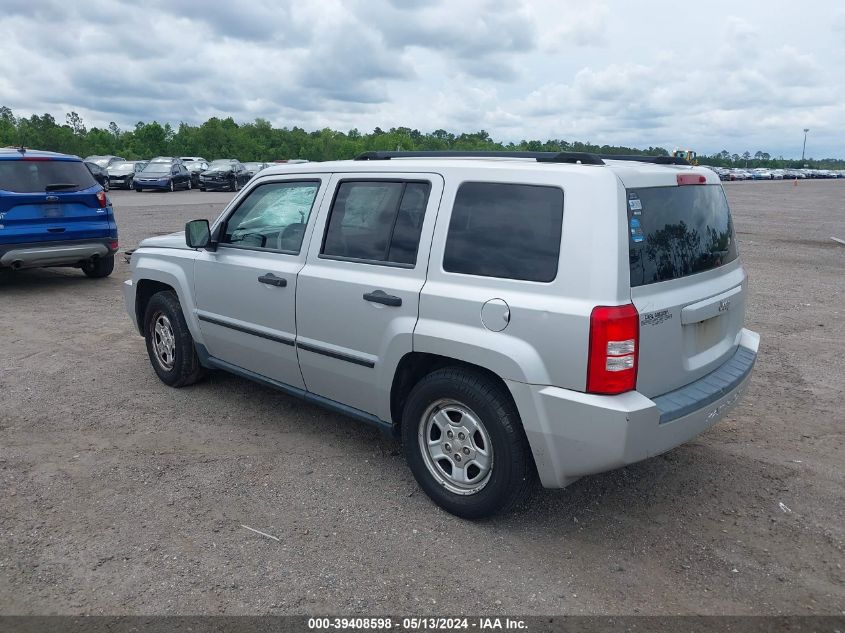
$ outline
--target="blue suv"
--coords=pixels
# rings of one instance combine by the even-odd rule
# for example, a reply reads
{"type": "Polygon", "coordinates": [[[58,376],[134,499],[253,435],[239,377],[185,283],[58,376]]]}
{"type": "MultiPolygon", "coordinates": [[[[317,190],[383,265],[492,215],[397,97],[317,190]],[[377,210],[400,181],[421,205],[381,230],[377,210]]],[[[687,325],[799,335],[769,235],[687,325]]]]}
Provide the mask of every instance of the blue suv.
{"type": "Polygon", "coordinates": [[[101,278],[111,274],[114,267],[114,256],[118,248],[117,228],[110,200],[80,158],[59,153],[0,147],[0,270],[62,266],[79,267],[88,277],[101,278]]]}

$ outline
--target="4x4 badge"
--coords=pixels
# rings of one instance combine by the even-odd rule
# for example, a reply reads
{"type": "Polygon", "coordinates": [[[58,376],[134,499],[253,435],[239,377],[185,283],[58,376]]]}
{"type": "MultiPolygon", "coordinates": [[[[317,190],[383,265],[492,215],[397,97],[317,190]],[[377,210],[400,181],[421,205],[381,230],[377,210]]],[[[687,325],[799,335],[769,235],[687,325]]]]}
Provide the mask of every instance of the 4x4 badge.
{"type": "Polygon", "coordinates": [[[729,299],[725,299],[720,301],[718,310],[720,311],[718,312],[723,312],[727,311],[730,307],[730,301],[729,299]]]}

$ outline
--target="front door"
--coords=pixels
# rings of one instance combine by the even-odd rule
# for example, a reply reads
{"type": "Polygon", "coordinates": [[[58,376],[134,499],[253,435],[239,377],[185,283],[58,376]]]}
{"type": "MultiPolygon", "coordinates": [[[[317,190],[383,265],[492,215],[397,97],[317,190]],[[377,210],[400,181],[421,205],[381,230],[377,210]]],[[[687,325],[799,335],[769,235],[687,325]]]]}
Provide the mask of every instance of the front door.
{"type": "Polygon", "coordinates": [[[231,365],[300,389],[304,388],[295,346],[296,328],[295,304],[298,272],[303,267],[312,209],[318,208],[328,176],[318,174],[275,179],[258,184],[239,200],[215,230],[220,244],[215,252],[203,251],[195,262],[195,285],[197,314],[208,354],[231,365]]]}
{"type": "Polygon", "coordinates": [[[319,232],[311,241],[306,266],[300,271],[297,292],[297,341],[301,371],[308,391],[387,420],[389,416],[388,397],[394,368],[403,355],[412,351],[412,337],[418,314],[419,295],[425,281],[433,226],[444,183],[438,174],[403,174],[360,175],[335,174],[331,183],[332,196],[325,199],[317,225],[319,232]]]}

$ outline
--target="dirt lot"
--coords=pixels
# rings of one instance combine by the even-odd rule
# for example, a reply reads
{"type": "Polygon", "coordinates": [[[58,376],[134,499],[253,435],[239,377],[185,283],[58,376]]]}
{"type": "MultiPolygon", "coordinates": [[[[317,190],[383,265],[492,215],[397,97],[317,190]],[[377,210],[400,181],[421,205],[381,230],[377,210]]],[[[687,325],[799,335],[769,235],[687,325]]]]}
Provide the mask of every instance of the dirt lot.
{"type": "MultiPolygon", "coordinates": [[[[540,491],[523,511],[485,522],[468,524],[440,511],[418,489],[394,443],[358,423],[229,375],[217,374],[196,387],[173,391],[158,381],[123,309],[120,286],[128,271],[122,262],[109,280],[89,280],[76,270],[42,270],[0,276],[0,614],[384,613],[657,614],[840,614],[845,610],[843,396],[845,389],[845,249],[828,238],[845,235],[845,181],[840,181],[726,183],[752,288],[747,324],[762,334],[761,355],[745,400],[725,421],[694,441],[660,457],[612,473],[585,478],[563,491],[540,491]],[[279,543],[245,530],[242,523],[281,538],[279,543]]],[[[180,229],[187,219],[216,216],[232,194],[112,192],[124,248],[134,247],[142,237],[180,229]]]]}

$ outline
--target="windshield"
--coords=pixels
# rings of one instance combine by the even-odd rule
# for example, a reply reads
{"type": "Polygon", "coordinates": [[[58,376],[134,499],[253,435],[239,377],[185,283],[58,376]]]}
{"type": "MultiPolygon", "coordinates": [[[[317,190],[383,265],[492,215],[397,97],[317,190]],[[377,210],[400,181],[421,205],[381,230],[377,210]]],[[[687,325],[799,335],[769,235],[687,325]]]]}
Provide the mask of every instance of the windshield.
{"type": "Polygon", "coordinates": [[[87,189],[97,184],[87,167],[82,162],[74,161],[42,160],[35,161],[19,160],[0,160],[0,190],[21,193],[44,192],[48,190],[61,191],[79,191],[87,189]]]}
{"type": "Polygon", "coordinates": [[[232,161],[228,160],[214,160],[209,166],[209,171],[219,171],[228,170],[232,169],[233,165],[232,161]]]}
{"type": "Polygon", "coordinates": [[[710,270],[731,262],[737,258],[736,240],[726,196],[720,185],[693,185],[631,189],[627,190],[628,208],[630,283],[634,287],[674,279],[710,270]]]}
{"type": "Polygon", "coordinates": [[[109,166],[108,169],[109,171],[120,172],[128,172],[134,170],[134,163],[126,161],[122,162],[116,162],[109,166]]]}
{"type": "Polygon", "coordinates": [[[107,157],[99,157],[97,158],[89,159],[85,162],[91,162],[96,164],[99,166],[104,168],[108,166],[110,159],[107,157]]]}
{"type": "Polygon", "coordinates": [[[142,173],[147,174],[156,174],[165,173],[169,174],[171,170],[171,163],[152,162],[147,165],[142,171],[142,173]]]}

